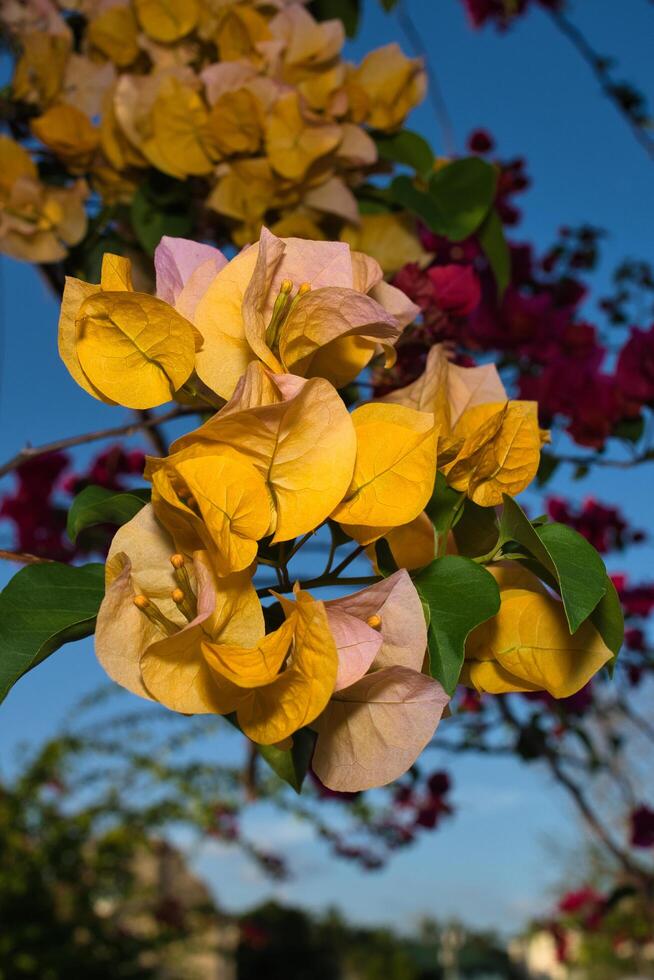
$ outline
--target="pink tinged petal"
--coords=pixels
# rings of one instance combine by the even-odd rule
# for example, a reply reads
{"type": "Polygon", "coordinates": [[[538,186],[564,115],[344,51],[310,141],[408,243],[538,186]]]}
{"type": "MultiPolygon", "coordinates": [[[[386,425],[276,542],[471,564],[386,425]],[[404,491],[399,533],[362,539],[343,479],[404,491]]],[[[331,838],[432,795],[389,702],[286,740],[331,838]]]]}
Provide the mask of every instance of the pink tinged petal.
{"type": "Polygon", "coordinates": [[[204,623],[214,611],[216,606],[216,587],[210,570],[206,553],[196,552],[193,557],[193,564],[196,581],[197,615],[185,628],[189,628],[204,623]]]}
{"type": "Polygon", "coordinates": [[[430,677],[403,667],[391,667],[365,675],[355,684],[335,695],[313,726],[319,733],[312,764],[317,775],[326,786],[335,791],[354,792],[386,785],[399,777],[408,770],[432,738],[449,698],[439,683],[430,677]]]}
{"type": "Polygon", "coordinates": [[[404,568],[382,581],[345,597],[325,602],[325,607],[329,616],[333,610],[342,611],[365,622],[372,616],[379,616],[381,621],[379,629],[382,636],[382,645],[373,665],[377,669],[396,665],[420,671],[423,663],[427,644],[427,631],[421,602],[409,574],[404,568]]]}
{"type": "Polygon", "coordinates": [[[257,71],[249,62],[241,61],[231,61],[209,65],[200,72],[200,77],[205,86],[207,100],[211,106],[225,93],[238,90],[257,77],[257,71]]]}
{"type": "MultiPolygon", "coordinates": [[[[266,343],[266,330],[272,305],[279,289],[274,290],[273,283],[276,271],[280,266],[284,252],[284,241],[271,233],[267,228],[263,227],[257,247],[256,260],[250,281],[243,296],[242,311],[245,337],[252,351],[273,371],[280,371],[280,364],[266,343]]],[[[278,277],[280,285],[283,277],[278,277]]]]}
{"type": "Polygon", "coordinates": [[[505,402],[509,397],[494,364],[483,365],[471,368],[462,367],[450,363],[448,373],[448,393],[450,401],[450,422],[453,427],[466,409],[483,404],[491,404],[495,402],[505,402]]]}
{"type": "MultiPolygon", "coordinates": [[[[362,293],[368,293],[383,280],[383,272],[379,263],[374,259],[361,252],[356,251],[352,251],[351,256],[353,268],[353,288],[362,293]]],[[[378,299],[382,306],[385,304],[378,299]]]]}
{"type": "Polygon", "coordinates": [[[195,309],[213,282],[219,270],[214,259],[208,259],[202,263],[194,270],[177,296],[174,305],[176,310],[191,322],[195,324],[195,309]]]}
{"type": "Polygon", "coordinates": [[[340,609],[332,608],[326,610],[329,626],[338,651],[338,664],[335,691],[339,691],[353,684],[366,674],[378,654],[382,644],[382,635],[363,621],[340,609]]]}
{"type": "MultiPolygon", "coordinates": [[[[354,225],[358,225],[360,219],[357,200],[353,193],[341,178],[333,177],[317,187],[309,189],[304,195],[304,204],[308,207],[329,214],[333,214],[354,225]]],[[[352,285],[352,282],[334,283],[335,284],[352,285]]],[[[312,243],[316,244],[334,244],[332,243],[312,243]]]]}
{"type": "Polygon", "coordinates": [[[415,304],[399,289],[383,281],[377,284],[370,290],[370,294],[386,311],[394,316],[402,328],[413,322],[420,313],[420,307],[415,304]]]}
{"type": "Polygon", "coordinates": [[[276,374],[270,371],[260,361],[253,361],[248,366],[246,370],[237,383],[232,396],[229,400],[217,414],[222,418],[250,408],[275,404],[292,399],[306,385],[306,379],[290,374],[276,374]]]}
{"type": "Polygon", "coordinates": [[[155,250],[154,259],[156,278],[156,293],[157,297],[173,305],[190,277],[199,266],[210,260],[213,264],[214,275],[227,264],[227,260],[219,250],[211,246],[186,239],[164,236],[155,250]]]}
{"type": "Polygon", "coordinates": [[[344,336],[357,336],[375,341],[380,340],[385,348],[392,347],[400,336],[401,330],[395,317],[369,296],[351,289],[334,287],[313,289],[300,298],[281,328],[279,350],[284,366],[295,369],[299,366],[298,374],[309,370],[311,357],[323,346],[344,336]]]}
{"type": "Polygon", "coordinates": [[[350,248],[348,244],[339,242],[312,241],[295,238],[282,239],[285,247],[283,258],[273,282],[273,290],[275,294],[282,280],[288,278],[297,286],[307,281],[313,289],[328,286],[339,286],[352,289],[353,283],[353,275],[350,248]]]}

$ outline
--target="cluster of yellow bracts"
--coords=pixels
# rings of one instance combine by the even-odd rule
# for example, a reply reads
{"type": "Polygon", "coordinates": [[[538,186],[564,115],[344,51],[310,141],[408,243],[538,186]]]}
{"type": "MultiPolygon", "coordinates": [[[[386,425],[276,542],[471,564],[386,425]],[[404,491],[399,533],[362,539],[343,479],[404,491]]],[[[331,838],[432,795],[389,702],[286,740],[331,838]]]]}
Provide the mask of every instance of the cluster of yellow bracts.
{"type": "MultiPolygon", "coordinates": [[[[145,476],[152,484],[152,502],[116,533],[107,562],[107,592],[97,620],[96,650],[103,667],[119,684],[182,713],[235,713],[242,731],[259,744],[284,746],[298,729],[309,725],[319,733],[312,765],[322,780],[333,789],[356,790],[387,783],[405,771],[431,739],[449,697],[425,669],[426,630],[421,603],[408,571],[435,557],[434,531],[424,512],[440,469],[450,485],[486,508],[522,491],[536,475],[542,438],[534,403],[509,401],[493,365],[467,369],[451,364],[440,347],[432,350],[424,374],[411,386],[348,411],[337,389],[355,379],[375,356],[392,363],[396,339],[418,311],[401,292],[385,283],[378,263],[343,243],[281,239],[264,229],[260,239],[229,262],[214,248],[178,239],[164,239],[156,253],[157,297],[133,291],[127,260],[106,255],[100,286],[68,279],[60,321],[60,352],[71,374],[93,397],[134,408],[149,408],[174,398],[204,405],[211,418],[172,444],[168,457],[148,459],[145,476]],[[301,588],[278,596],[285,618],[277,630],[266,633],[261,603],[253,582],[262,548],[295,541],[332,521],[363,546],[387,536],[400,570],[347,597],[321,602],[301,588]]],[[[547,690],[558,697],[575,692],[611,655],[589,623],[570,637],[561,604],[527,572],[499,567],[495,572],[503,599],[499,615],[470,634],[463,680],[483,691],[547,690]]]]}
{"type": "MultiPolygon", "coordinates": [[[[360,221],[353,189],[377,161],[377,148],[368,131],[387,132],[398,128],[425,91],[425,73],[419,60],[406,58],[395,44],[369,53],[358,67],[343,60],[344,27],[338,19],[317,23],[302,3],[287,0],[103,0],[5,0],[0,20],[21,49],[12,84],[11,98],[39,110],[31,124],[33,136],[59,160],[76,185],[59,191],[40,182],[31,152],[6,137],[0,138],[0,250],[37,262],[58,261],[85,230],[83,200],[89,186],[108,205],[130,202],[149,167],[179,180],[195,177],[208,181],[202,193],[207,206],[222,217],[237,245],[257,239],[263,221],[274,221],[277,234],[321,239],[325,222],[342,227],[344,235],[356,234],[360,221]],[[63,13],[82,14],[77,39],[63,13]],[[66,204],[67,217],[56,207],[60,199],[66,204]]],[[[409,248],[408,259],[420,246],[396,218],[390,222],[409,248]]]]}

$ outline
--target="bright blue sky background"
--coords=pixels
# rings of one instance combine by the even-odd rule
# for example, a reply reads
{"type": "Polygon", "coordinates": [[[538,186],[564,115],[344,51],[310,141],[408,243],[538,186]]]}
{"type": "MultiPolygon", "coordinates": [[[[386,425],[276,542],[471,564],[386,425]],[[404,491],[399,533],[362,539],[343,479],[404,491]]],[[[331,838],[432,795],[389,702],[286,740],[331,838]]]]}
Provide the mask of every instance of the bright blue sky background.
{"type": "MultiPolygon", "coordinates": [[[[433,60],[455,126],[459,151],[472,127],[485,126],[496,135],[502,155],[525,154],[535,186],[521,198],[526,217],[517,237],[548,245],[560,224],[590,222],[611,229],[597,283],[601,294],[612,266],[625,256],[652,258],[653,166],[568,43],[538,9],[501,37],[490,29],[475,34],[466,23],[459,0],[408,0],[409,8],[433,60]]],[[[365,875],[329,856],[304,827],[259,805],[246,819],[247,830],[270,846],[287,850],[298,871],[294,884],[272,887],[238,856],[210,843],[194,855],[195,866],[211,881],[222,904],[229,908],[240,908],[270,894],[315,908],[337,903],[353,920],[393,922],[406,928],[425,913],[513,931],[531,914],[545,909],[550,882],[561,878],[568,848],[574,845],[579,826],[567,802],[539,770],[510,761],[465,758],[452,765],[458,816],[376,875],[365,875]]],[[[5,460],[28,441],[36,444],[74,433],[120,423],[128,414],[93,401],[78,388],[58,361],[56,349],[57,307],[31,267],[4,259],[0,261],[0,459],[5,460]]],[[[103,681],[88,641],[62,650],[16,687],[0,710],[0,766],[10,765],[18,742],[50,736],[77,698],[103,681]]],[[[618,4],[611,0],[573,0],[573,17],[599,52],[617,57],[623,76],[654,96],[651,63],[654,11],[647,0],[618,4]]],[[[578,499],[590,494],[620,504],[636,524],[651,526],[651,466],[634,472],[606,472],[576,484],[558,475],[553,487],[578,499]]],[[[375,0],[368,0],[360,38],[349,46],[353,58],[394,39],[409,50],[395,18],[381,13],[375,0]]],[[[651,577],[652,548],[645,544],[619,561],[638,578],[651,577]]],[[[442,149],[429,102],[416,111],[410,122],[442,149]]],[[[12,570],[0,566],[0,587],[9,579],[12,570]]],[[[433,766],[452,763],[433,751],[433,766]]],[[[0,547],[7,542],[7,528],[0,525],[0,547]]]]}

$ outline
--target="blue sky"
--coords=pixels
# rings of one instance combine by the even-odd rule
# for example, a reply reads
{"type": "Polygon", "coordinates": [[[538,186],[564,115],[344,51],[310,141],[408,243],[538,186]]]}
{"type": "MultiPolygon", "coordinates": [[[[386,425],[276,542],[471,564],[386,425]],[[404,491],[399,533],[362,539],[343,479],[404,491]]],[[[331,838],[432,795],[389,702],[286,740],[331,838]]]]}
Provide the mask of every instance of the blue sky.
{"type": "MultiPolygon", "coordinates": [[[[459,0],[406,1],[433,61],[455,126],[459,151],[470,129],[483,125],[496,135],[502,155],[526,155],[534,185],[520,200],[526,216],[517,238],[548,245],[560,225],[588,222],[611,229],[597,283],[601,293],[613,264],[627,256],[652,258],[652,165],[565,38],[561,37],[544,14],[536,10],[503,37],[490,30],[474,34],[466,24],[459,0]]],[[[425,913],[511,930],[547,905],[549,885],[562,876],[567,847],[573,847],[579,829],[570,807],[538,768],[528,768],[510,760],[442,759],[437,749],[426,762],[452,768],[459,814],[380,874],[367,876],[329,856],[301,826],[263,806],[254,807],[245,824],[251,834],[288,850],[299,872],[294,884],[272,887],[238,856],[210,843],[194,853],[194,864],[210,881],[224,907],[243,907],[270,893],[315,908],[337,903],[354,921],[384,921],[407,927],[425,913]]],[[[56,356],[57,307],[32,268],[2,258],[0,263],[0,460],[6,459],[28,441],[36,444],[74,433],[119,424],[129,413],[97,403],[78,389],[56,356]]],[[[103,681],[88,641],[65,648],[16,687],[0,710],[0,766],[10,765],[17,742],[49,736],[79,696],[103,681]]],[[[617,4],[612,0],[574,0],[572,17],[599,51],[617,57],[623,76],[654,96],[651,72],[651,45],[654,11],[646,0],[617,4]]],[[[557,474],[556,489],[578,499],[588,495],[619,503],[636,524],[650,525],[651,467],[632,472],[608,471],[576,484],[557,474]]],[[[375,0],[367,0],[361,36],[349,46],[354,59],[372,48],[395,40],[410,50],[395,19],[379,10],[375,0]]],[[[632,550],[619,564],[632,570],[634,577],[651,577],[652,549],[648,545],[632,550]]],[[[429,102],[415,112],[410,123],[442,149],[429,102]]],[[[0,586],[7,581],[11,569],[0,566],[0,586]]],[[[7,533],[0,525],[0,548],[7,533]]]]}

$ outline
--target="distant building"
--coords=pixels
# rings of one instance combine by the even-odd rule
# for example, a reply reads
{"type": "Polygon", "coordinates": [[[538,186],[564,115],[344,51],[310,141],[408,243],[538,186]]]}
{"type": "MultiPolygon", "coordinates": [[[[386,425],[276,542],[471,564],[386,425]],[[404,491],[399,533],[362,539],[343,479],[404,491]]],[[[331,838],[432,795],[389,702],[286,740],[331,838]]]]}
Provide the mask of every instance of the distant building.
{"type": "Polygon", "coordinates": [[[100,914],[118,914],[132,932],[146,936],[154,933],[163,922],[181,930],[182,938],[165,944],[160,952],[149,953],[149,966],[154,966],[162,980],[237,980],[236,951],[240,936],[239,925],[219,911],[206,885],[189,870],[182,854],[167,842],[155,841],[137,853],[133,869],[137,884],[134,892],[117,910],[114,906],[95,909],[100,914]]]}

